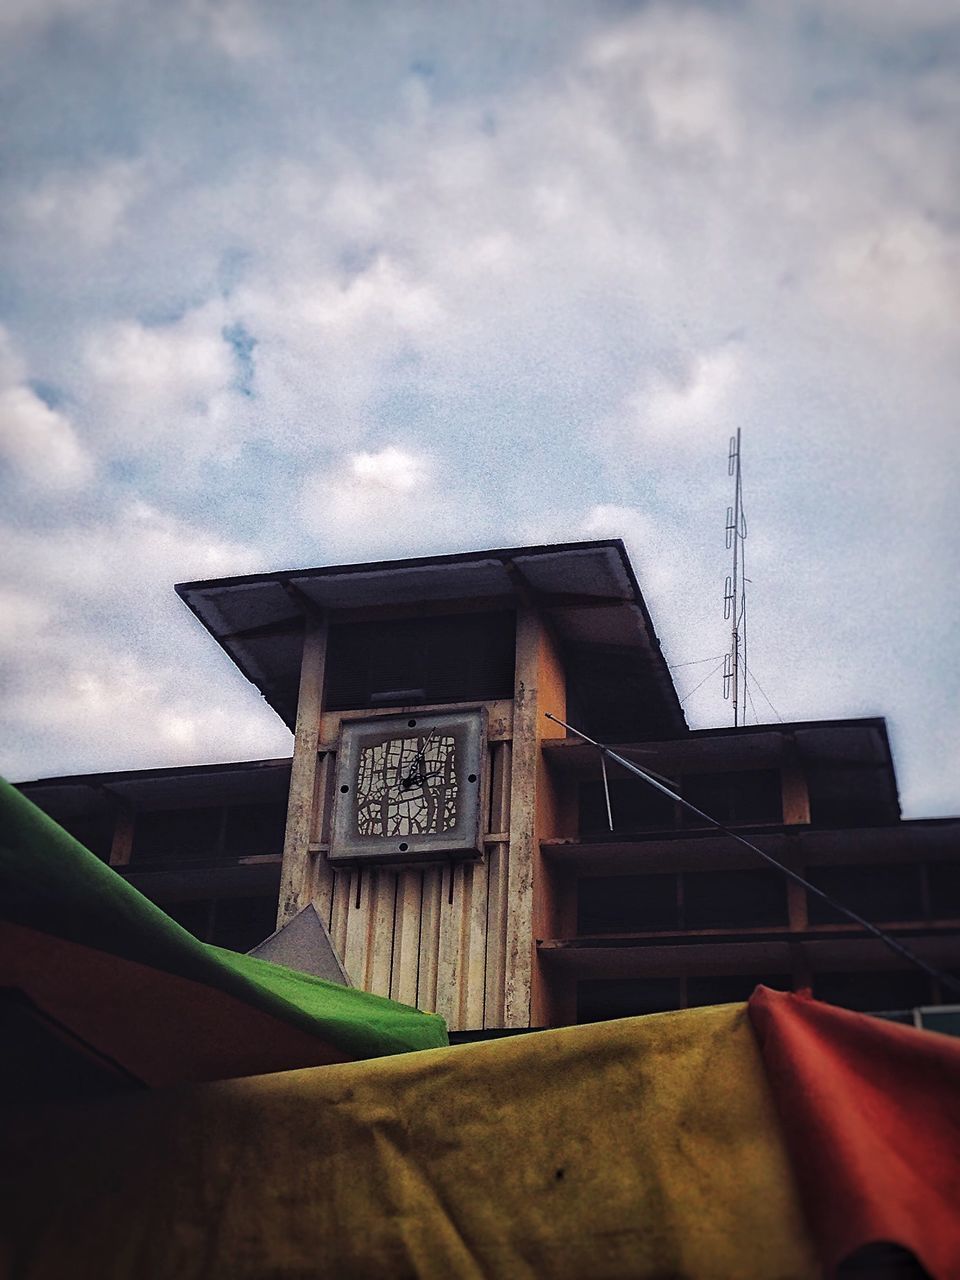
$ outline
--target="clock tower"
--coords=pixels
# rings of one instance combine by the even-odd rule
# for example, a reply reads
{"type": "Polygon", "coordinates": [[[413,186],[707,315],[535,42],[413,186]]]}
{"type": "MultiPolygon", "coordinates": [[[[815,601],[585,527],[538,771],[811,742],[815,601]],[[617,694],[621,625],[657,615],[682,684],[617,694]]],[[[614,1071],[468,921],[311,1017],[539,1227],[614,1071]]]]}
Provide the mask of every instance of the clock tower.
{"type": "Polygon", "coordinates": [[[613,740],[637,734],[670,736],[684,730],[682,715],[622,542],[601,541],[294,571],[187,584],[176,590],[295,733],[278,916],[281,925],[310,902],[316,906],[355,986],[443,1015],[452,1030],[520,1028],[570,1020],[562,991],[538,965],[536,940],[563,934],[571,907],[554,889],[541,855],[541,841],[577,837],[576,794],[548,765],[542,743],[565,733],[546,712],[613,740]]]}

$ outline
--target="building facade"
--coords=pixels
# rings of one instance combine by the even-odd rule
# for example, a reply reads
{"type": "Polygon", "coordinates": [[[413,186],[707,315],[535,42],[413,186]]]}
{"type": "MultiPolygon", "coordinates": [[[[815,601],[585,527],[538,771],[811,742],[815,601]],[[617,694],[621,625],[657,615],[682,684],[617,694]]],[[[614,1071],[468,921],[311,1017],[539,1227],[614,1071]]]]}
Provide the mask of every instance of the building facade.
{"type": "Polygon", "coordinates": [[[960,973],[960,821],[901,821],[892,757],[882,719],[851,720],[692,731],[687,727],[646,607],[621,542],[601,541],[345,566],[182,584],[176,589],[190,609],[295,733],[293,759],[45,780],[21,785],[24,792],[203,940],[247,950],[312,902],[355,985],[443,1015],[454,1032],[547,1026],[743,999],[758,981],[874,1011],[951,1002],[947,992],[823,902],[626,771],[608,765],[609,813],[599,753],[556,724],[566,720],[672,784],[680,794],[908,945],[935,968],[960,973]]]}

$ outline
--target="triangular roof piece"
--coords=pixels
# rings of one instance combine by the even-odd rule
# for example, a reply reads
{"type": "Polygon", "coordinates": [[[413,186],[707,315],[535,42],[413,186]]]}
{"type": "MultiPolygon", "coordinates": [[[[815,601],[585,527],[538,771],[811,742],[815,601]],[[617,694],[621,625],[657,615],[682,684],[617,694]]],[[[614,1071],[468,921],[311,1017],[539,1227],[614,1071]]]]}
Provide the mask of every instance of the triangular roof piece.
{"type": "Polygon", "coordinates": [[[329,931],[311,902],[303,908],[284,925],[246,954],[332,982],[348,986],[353,985],[332,942],[329,931]]]}

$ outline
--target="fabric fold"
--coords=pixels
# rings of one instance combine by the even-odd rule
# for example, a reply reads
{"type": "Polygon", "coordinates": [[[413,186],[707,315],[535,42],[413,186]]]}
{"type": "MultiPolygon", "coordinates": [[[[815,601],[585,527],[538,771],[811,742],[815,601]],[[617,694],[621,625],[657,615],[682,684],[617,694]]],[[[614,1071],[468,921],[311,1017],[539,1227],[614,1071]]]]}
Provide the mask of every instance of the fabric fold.
{"type": "Polygon", "coordinates": [[[748,1005],[811,1229],[828,1274],[858,1249],[876,1242],[890,1242],[910,1250],[935,1280],[955,1280],[960,1274],[960,1044],[954,1039],[845,1010],[802,996],[758,987],[748,1005]]]}
{"type": "Polygon", "coordinates": [[[391,1277],[589,1280],[815,1280],[819,1274],[752,1028],[742,1004],[561,1029],[475,1044],[114,1098],[82,1107],[44,1106],[0,1116],[0,1196],[8,1216],[9,1273],[26,1280],[57,1280],[65,1274],[107,1280],[136,1276],[247,1280],[275,1277],[391,1277]]]}
{"type": "MultiPolygon", "coordinates": [[[[448,1043],[444,1019],[384,998],[199,942],[5,781],[0,779],[0,901],[6,927],[6,970],[0,969],[0,984],[25,992],[47,1015],[69,1023],[72,1033],[110,1056],[111,1049],[98,1043],[95,1025],[104,1028],[112,1007],[116,1013],[115,1041],[132,1047],[136,1020],[143,1019],[144,1038],[159,1046],[158,1034],[167,1034],[171,1052],[206,1009],[211,1015],[209,1042],[231,1008],[252,1026],[276,1029],[275,1053],[250,1054],[239,1033],[229,1037],[242,1051],[232,1066],[226,1051],[221,1055],[221,1076],[302,1066],[314,1062],[362,1058],[441,1046],[448,1043]],[[156,1007],[166,1011],[162,1025],[152,1029],[150,1000],[136,1001],[137,982],[154,993],[156,1007]],[[114,999],[81,1000],[85,985],[93,993],[109,984],[114,999]],[[282,1060],[281,1039],[293,1046],[289,1061],[282,1060]],[[313,1058],[304,1050],[311,1038],[319,1046],[313,1058]],[[62,1016],[72,1001],[76,1013],[72,1022],[62,1016]],[[76,1017],[85,1002],[90,1016],[86,1022],[76,1017]],[[79,970],[88,968],[86,984],[79,970]]],[[[159,1075],[167,1083],[174,1082],[165,1068],[159,1075]]],[[[182,1079],[198,1079],[189,1068],[182,1079]]]]}

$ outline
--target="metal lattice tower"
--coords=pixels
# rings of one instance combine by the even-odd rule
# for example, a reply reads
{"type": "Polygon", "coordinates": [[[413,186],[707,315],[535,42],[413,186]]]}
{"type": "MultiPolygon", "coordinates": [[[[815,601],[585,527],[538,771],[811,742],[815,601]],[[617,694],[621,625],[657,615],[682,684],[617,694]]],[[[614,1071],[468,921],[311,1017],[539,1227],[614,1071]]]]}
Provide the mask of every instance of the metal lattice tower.
{"type": "Polygon", "coordinates": [[[728,457],[728,475],[734,478],[734,502],[727,508],[726,527],[726,546],[732,556],[732,572],[726,577],[724,599],[724,618],[731,623],[730,648],[724,659],[723,680],[724,699],[732,700],[734,727],[745,722],[746,694],[747,617],[746,612],[746,579],[744,571],[744,544],[747,534],[742,495],[741,444],[741,432],[738,428],[735,436],[730,438],[728,457]]]}

